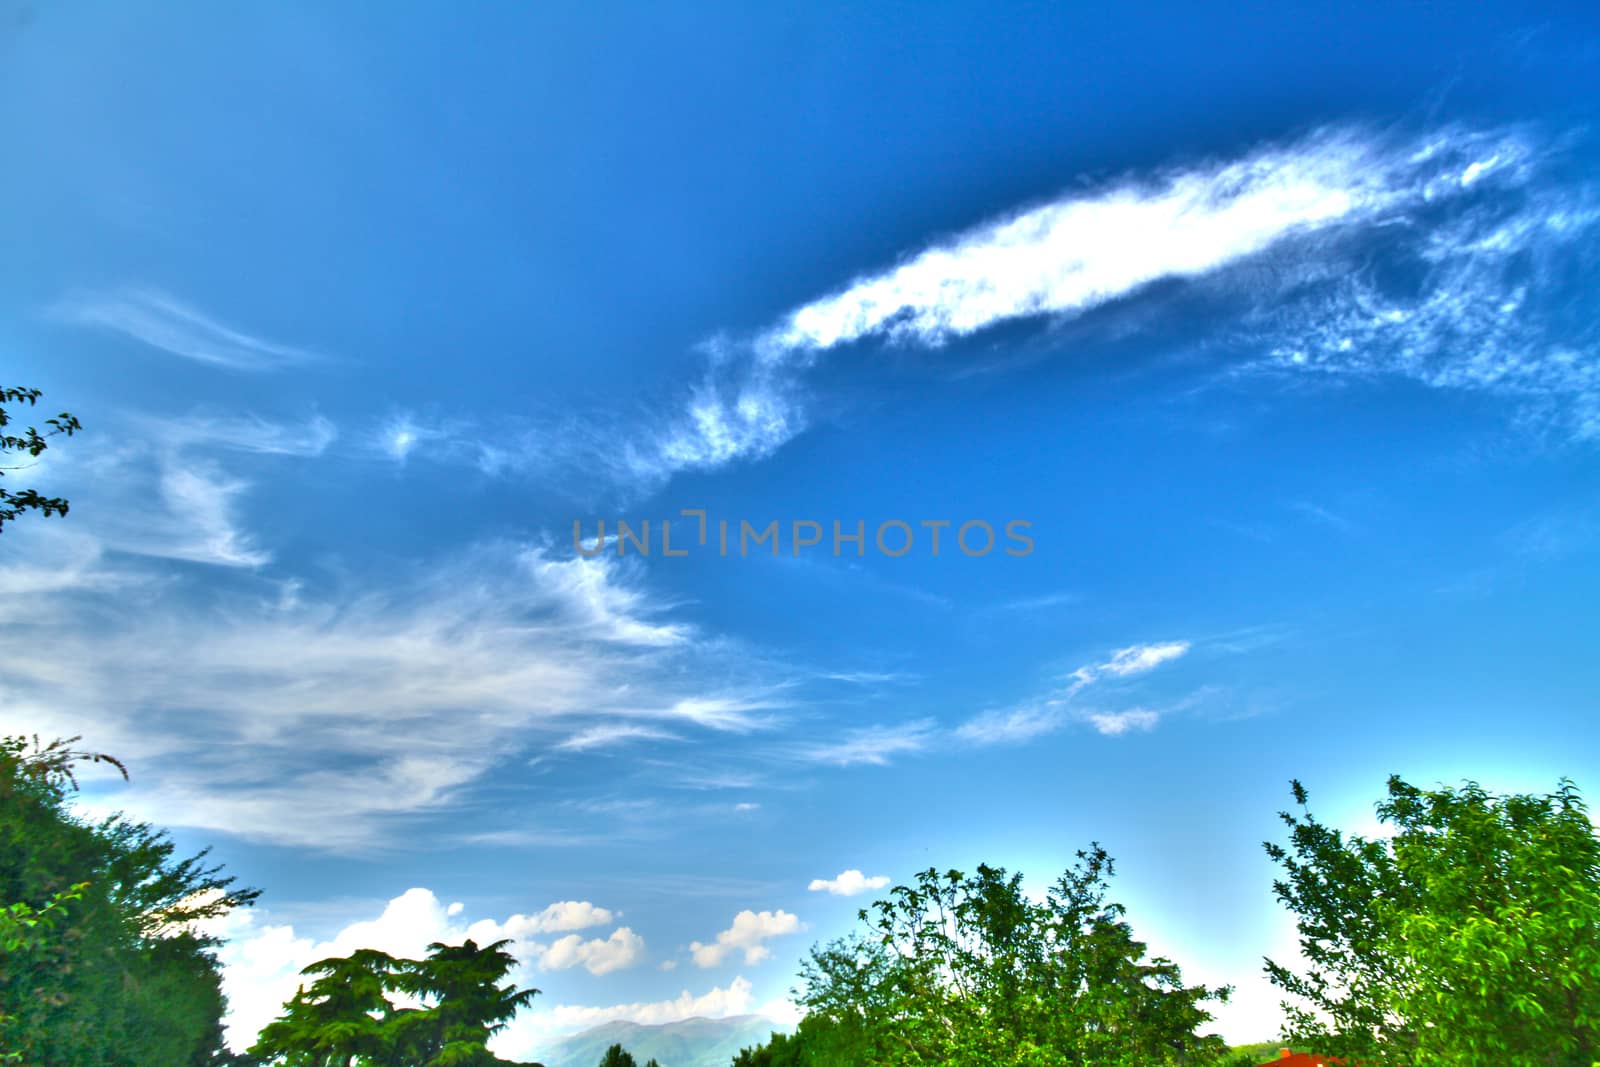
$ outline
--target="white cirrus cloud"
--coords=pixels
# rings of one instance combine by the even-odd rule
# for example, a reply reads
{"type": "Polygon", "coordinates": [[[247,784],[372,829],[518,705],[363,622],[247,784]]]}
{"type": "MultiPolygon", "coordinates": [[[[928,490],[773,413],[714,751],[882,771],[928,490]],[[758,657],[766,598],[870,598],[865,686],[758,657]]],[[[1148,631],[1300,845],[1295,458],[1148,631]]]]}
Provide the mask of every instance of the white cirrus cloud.
{"type": "Polygon", "coordinates": [[[713,941],[708,943],[692,942],[690,946],[691,957],[696,966],[706,968],[719,966],[732,955],[742,954],[745,964],[755,964],[770,957],[771,953],[765,942],[773,938],[798,932],[805,928],[796,915],[782,910],[757,912],[747,909],[737,914],[729,928],[718,933],[713,941]]]}
{"type": "Polygon", "coordinates": [[[413,452],[419,449],[434,451],[440,450],[452,454],[476,448],[462,425],[424,420],[411,412],[399,412],[384,420],[370,436],[368,442],[372,450],[403,466],[413,452]]]}
{"type": "Polygon", "coordinates": [[[1410,192],[1379,145],[1354,133],[1323,132],[1293,145],[1266,148],[1236,160],[1193,165],[1157,175],[1129,177],[1091,193],[1073,195],[984,224],[916,254],[891,270],[859,279],[836,294],[798,308],[761,340],[762,349],[773,354],[820,351],[878,334],[932,345],[1020,317],[1074,314],[1118,298],[1160,279],[1204,274],[1256,254],[1287,237],[1344,222],[1371,218],[1410,192]]]}
{"type": "MultiPolygon", "coordinates": [[[[37,653],[0,662],[0,679],[14,728],[54,736],[83,735],[136,766],[133,783],[89,789],[83,802],[99,809],[118,807],[159,823],[225,831],[279,843],[334,849],[376,848],[414,818],[463,803],[484,776],[510,756],[554,747],[589,730],[630,725],[700,743],[748,728],[731,709],[756,703],[725,683],[749,672],[748,665],[678,622],[616,561],[555,558],[536,545],[492,544],[371,581],[299,582],[250,577],[223,588],[190,580],[155,561],[110,563],[104,550],[77,532],[70,555],[45,555],[39,564],[70,563],[71,571],[37,575],[33,565],[6,572],[5,582],[34,591],[25,612],[0,606],[0,628],[26,630],[37,653]],[[716,686],[720,714],[705,714],[693,686],[716,686]]],[[[562,827],[521,822],[475,827],[477,834],[505,833],[507,843],[559,841],[562,827]]],[[[243,550],[218,539],[214,552],[243,550]]]]}
{"type": "Polygon", "coordinates": [[[235,469],[242,463],[258,469],[320,455],[338,435],[332,423],[318,415],[302,422],[282,422],[254,417],[195,414],[168,418],[136,416],[124,421],[115,441],[89,452],[72,447],[49,450],[38,471],[42,490],[69,492],[74,505],[72,536],[84,537],[106,551],[229,568],[258,569],[272,561],[272,553],[249,528],[245,511],[254,480],[235,469]]]}
{"type": "Polygon", "coordinates": [[[677,472],[766,457],[805,428],[809,422],[805,372],[833,348],[870,340],[933,346],[1022,319],[1069,320],[1099,307],[1152,293],[1156,283],[1180,278],[1204,283],[1218,313],[1214,340],[1244,352],[1244,368],[1405,377],[1439,388],[1479,390],[1518,398],[1526,412],[1564,420],[1568,433],[1600,438],[1600,330],[1581,314],[1581,287],[1600,214],[1595,188],[1547,166],[1555,152],[1528,130],[1449,127],[1415,137],[1355,128],[1328,129],[1225,159],[1192,161],[1102,182],[974,226],[792,310],[747,343],[718,338],[707,345],[708,371],[663,432],[632,445],[622,471],[653,485],[677,472]],[[1530,293],[1573,290],[1536,308],[1530,293]]]}
{"type": "MultiPolygon", "coordinates": [[[[1004,213],[908,251],[900,260],[791,309],[746,339],[717,335],[700,346],[703,367],[687,376],[679,397],[646,421],[613,414],[554,415],[546,427],[505,426],[451,434],[439,452],[492,474],[581,468],[588,486],[599,471],[623,497],[653,492],[675,475],[769,457],[813,421],[809,374],[829,353],[849,344],[879,342],[933,347],[1023,319],[1063,323],[1110,305],[1140,300],[1157,313],[1177,291],[1207,304],[1213,328],[1195,344],[1223,352],[1222,374],[1402,377],[1436,388],[1487,392],[1511,398],[1526,418],[1581,438],[1600,437],[1600,328],[1584,311],[1600,202],[1594,183],[1559,166],[1562,139],[1515,128],[1472,129],[1456,126],[1416,135],[1351,127],[1324,129],[1222,158],[1193,159],[1080,185],[1057,198],[1004,213]]],[[[402,427],[387,439],[391,455],[404,456],[420,440],[417,428],[402,427]]]]}
{"type": "Polygon", "coordinates": [[[1098,666],[1096,670],[1121,677],[1147,672],[1165,663],[1185,655],[1192,646],[1188,641],[1174,641],[1153,644],[1137,645],[1117,650],[1108,661],[1098,666]]]}
{"type": "Polygon", "coordinates": [[[1147,732],[1155,727],[1160,718],[1160,714],[1152,710],[1140,708],[1114,712],[1097,712],[1093,711],[1085,713],[1084,718],[1099,733],[1106,736],[1118,736],[1131,732],[1147,732]]]}
{"type": "Polygon", "coordinates": [[[1108,680],[1118,683],[1141,676],[1186,655],[1193,647],[1191,642],[1178,640],[1133,645],[1115,650],[1107,659],[1077,668],[1067,678],[1066,684],[1049,693],[1008,708],[993,709],[978,714],[956,729],[955,736],[963,742],[980,745],[1018,744],[1056,732],[1072,722],[1087,722],[1103,735],[1114,736],[1133,731],[1149,731],[1159,722],[1160,714],[1145,708],[1119,712],[1093,711],[1076,708],[1073,702],[1085,689],[1108,680]]]}
{"type": "Polygon", "coordinates": [[[240,416],[196,413],[188,416],[167,418],[142,417],[133,420],[147,436],[171,448],[210,447],[258,454],[310,458],[322,455],[338,436],[336,425],[323,416],[315,415],[300,424],[266,419],[255,415],[240,416]]]}
{"type": "Polygon", "coordinates": [[[1056,732],[1066,723],[1065,699],[1047,700],[1009,708],[988,710],[977,715],[957,728],[955,734],[959,740],[980,745],[1017,744],[1056,732]]]}
{"type": "Polygon", "coordinates": [[[160,500],[165,504],[171,519],[167,535],[160,533],[139,543],[137,550],[146,555],[228,566],[257,567],[269,562],[272,556],[242,530],[237,519],[236,499],[249,488],[249,481],[227,475],[214,463],[164,459],[158,486],[160,500]]]}
{"type": "Polygon", "coordinates": [[[132,286],[99,293],[81,293],[68,296],[50,309],[57,320],[119,334],[175,356],[228,369],[254,371],[275,370],[317,358],[310,350],[277,342],[240,330],[157,288],[132,286]]]}
{"type": "Polygon", "coordinates": [[[860,869],[846,869],[832,879],[813,879],[808,886],[808,890],[814,892],[825,892],[831,895],[850,897],[869,891],[885,888],[891,883],[887,876],[866,876],[860,869]]]}
{"type": "Polygon", "coordinates": [[[937,736],[936,724],[928,718],[899,724],[878,724],[850,729],[834,740],[809,743],[795,747],[795,753],[801,760],[843,767],[855,765],[887,766],[893,757],[922,751],[931,745],[937,736]]]}
{"type": "Polygon", "coordinates": [[[681,740],[679,735],[655,727],[638,724],[620,723],[609,723],[596,725],[579,730],[556,745],[557,751],[582,752],[625,744],[629,742],[654,740],[669,741],[681,740]]]}

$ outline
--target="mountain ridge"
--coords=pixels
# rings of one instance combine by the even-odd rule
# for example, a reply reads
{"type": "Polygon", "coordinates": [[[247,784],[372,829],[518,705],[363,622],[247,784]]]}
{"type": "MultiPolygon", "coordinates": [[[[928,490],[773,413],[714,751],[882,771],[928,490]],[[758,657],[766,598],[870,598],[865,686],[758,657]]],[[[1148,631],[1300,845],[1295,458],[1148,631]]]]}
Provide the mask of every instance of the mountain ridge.
{"type": "Polygon", "coordinates": [[[666,1024],[648,1024],[615,1019],[564,1038],[535,1058],[546,1067],[596,1067],[609,1045],[620,1044],[632,1055],[641,1067],[653,1057],[663,1067],[726,1067],[740,1049],[767,1041],[772,1032],[788,1032],[793,1029],[763,1015],[750,1014],[720,1018],[698,1016],[666,1024]]]}

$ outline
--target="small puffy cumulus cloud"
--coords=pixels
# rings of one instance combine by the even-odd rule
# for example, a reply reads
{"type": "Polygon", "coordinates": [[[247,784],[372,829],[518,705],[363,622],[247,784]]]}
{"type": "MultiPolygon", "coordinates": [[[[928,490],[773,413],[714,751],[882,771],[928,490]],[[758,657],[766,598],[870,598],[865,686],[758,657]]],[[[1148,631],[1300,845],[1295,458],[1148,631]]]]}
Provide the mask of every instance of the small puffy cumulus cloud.
{"type": "Polygon", "coordinates": [[[693,942],[690,946],[691,956],[697,967],[706,968],[719,966],[731,955],[742,953],[745,964],[754,964],[770,957],[771,953],[765,942],[773,938],[798,932],[804,928],[797,916],[782,910],[757,912],[747,909],[736,914],[731,927],[717,934],[711,943],[693,942]]]}
{"type": "Polygon", "coordinates": [[[808,886],[808,890],[814,892],[825,892],[831,895],[848,897],[858,895],[864,892],[886,888],[891,882],[887,876],[866,876],[860,869],[847,869],[832,879],[813,879],[808,886]]]}
{"type": "Polygon", "coordinates": [[[568,933],[547,944],[533,939],[536,935],[581,930],[612,924],[621,913],[583,901],[559,901],[532,915],[514,915],[503,922],[480,920],[467,928],[466,935],[482,943],[508,938],[516,942],[519,956],[535,961],[540,970],[557,971],[580,967],[597,976],[635,966],[646,957],[646,941],[629,927],[619,927],[605,938],[585,938],[577,933],[568,933]]]}
{"type": "MultiPolygon", "coordinates": [[[[551,904],[534,916],[526,917],[525,921],[530,932],[563,932],[587,929],[612,923],[620,914],[609,909],[597,906],[587,901],[562,901],[551,904]]],[[[520,915],[508,920],[509,925],[525,918],[520,915]]]]}
{"type": "Polygon", "coordinates": [[[561,970],[581,966],[593,975],[599,976],[630,967],[642,961],[646,954],[644,939],[628,927],[620,927],[608,937],[584,940],[579,934],[570,934],[560,938],[536,953],[540,968],[546,970],[561,970]]]}

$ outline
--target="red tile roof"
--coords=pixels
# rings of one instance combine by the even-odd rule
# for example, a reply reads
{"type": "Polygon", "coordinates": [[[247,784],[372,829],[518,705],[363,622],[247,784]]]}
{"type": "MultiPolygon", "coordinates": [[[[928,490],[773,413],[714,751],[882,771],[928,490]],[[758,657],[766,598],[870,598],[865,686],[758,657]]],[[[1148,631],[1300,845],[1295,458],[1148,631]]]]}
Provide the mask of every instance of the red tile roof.
{"type": "Polygon", "coordinates": [[[1307,1053],[1293,1053],[1286,1049],[1280,1053],[1280,1057],[1260,1066],[1262,1067],[1333,1067],[1343,1061],[1307,1053]]]}

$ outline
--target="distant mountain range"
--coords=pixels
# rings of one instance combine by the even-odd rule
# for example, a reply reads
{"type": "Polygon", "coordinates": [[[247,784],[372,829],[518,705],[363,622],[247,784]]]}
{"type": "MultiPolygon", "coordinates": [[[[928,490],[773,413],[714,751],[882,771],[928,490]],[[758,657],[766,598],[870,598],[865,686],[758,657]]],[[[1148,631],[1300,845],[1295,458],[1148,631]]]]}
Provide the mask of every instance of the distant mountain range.
{"type": "Polygon", "coordinates": [[[621,1044],[636,1060],[641,1067],[653,1056],[662,1067],[727,1067],[741,1048],[766,1042],[773,1031],[787,1031],[791,1029],[761,1015],[743,1015],[719,1019],[695,1018],[662,1025],[648,1025],[619,1021],[605,1023],[567,1038],[543,1050],[534,1058],[548,1067],[597,1067],[607,1048],[613,1044],[621,1044]]]}

